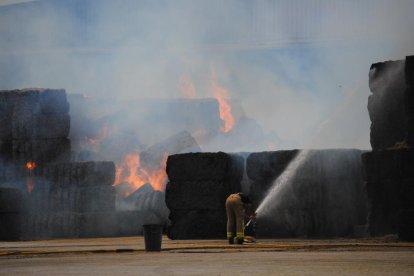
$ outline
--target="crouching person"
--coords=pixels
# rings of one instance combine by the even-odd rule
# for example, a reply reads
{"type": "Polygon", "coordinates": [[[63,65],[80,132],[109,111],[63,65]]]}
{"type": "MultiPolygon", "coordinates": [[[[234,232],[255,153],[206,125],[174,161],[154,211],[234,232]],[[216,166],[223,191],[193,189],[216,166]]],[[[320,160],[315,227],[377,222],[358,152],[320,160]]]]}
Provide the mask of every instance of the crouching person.
{"type": "Polygon", "coordinates": [[[254,218],[255,216],[254,212],[252,212],[252,202],[250,198],[246,195],[242,193],[235,193],[237,194],[232,194],[227,198],[226,202],[227,224],[227,236],[229,244],[234,244],[234,238],[236,238],[237,244],[243,244],[244,238],[244,221],[246,213],[252,213],[251,218],[254,218]]]}

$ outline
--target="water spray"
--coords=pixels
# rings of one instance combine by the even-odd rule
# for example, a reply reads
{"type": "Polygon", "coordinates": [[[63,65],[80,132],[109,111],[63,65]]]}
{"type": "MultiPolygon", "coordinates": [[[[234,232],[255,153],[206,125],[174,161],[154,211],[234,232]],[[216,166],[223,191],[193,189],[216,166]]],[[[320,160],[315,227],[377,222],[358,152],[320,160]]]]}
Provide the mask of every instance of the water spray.
{"type": "MultiPolygon", "coordinates": [[[[297,171],[303,164],[306,161],[310,151],[308,150],[301,150],[297,155],[289,164],[287,167],[277,179],[273,183],[266,196],[255,211],[255,214],[260,215],[263,211],[267,209],[269,204],[274,201],[281,191],[291,183],[291,179],[297,172],[297,171]]],[[[252,219],[246,224],[246,226],[250,224],[252,219]]]]}

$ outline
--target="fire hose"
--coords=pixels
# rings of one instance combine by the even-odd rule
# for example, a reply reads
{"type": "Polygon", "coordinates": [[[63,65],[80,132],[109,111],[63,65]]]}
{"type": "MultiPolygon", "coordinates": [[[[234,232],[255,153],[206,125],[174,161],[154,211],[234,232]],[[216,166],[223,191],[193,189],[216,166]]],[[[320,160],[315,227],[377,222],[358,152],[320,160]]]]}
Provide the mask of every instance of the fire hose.
{"type": "Polygon", "coordinates": [[[250,225],[253,219],[251,219],[246,223],[245,228],[245,229],[250,225]]]}

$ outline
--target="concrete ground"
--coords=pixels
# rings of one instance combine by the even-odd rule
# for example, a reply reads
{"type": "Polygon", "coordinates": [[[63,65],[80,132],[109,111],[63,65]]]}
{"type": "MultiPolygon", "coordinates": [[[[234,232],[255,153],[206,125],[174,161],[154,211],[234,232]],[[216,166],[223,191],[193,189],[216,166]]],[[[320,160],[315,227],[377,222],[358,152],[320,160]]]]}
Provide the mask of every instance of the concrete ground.
{"type": "Polygon", "coordinates": [[[124,237],[120,238],[81,239],[15,242],[0,242],[0,275],[143,275],[339,275],[414,275],[414,243],[400,242],[393,238],[352,240],[346,239],[318,240],[300,240],[260,239],[255,243],[240,245],[228,245],[226,240],[173,240],[163,237],[161,252],[146,252],[143,237],[124,237]]]}

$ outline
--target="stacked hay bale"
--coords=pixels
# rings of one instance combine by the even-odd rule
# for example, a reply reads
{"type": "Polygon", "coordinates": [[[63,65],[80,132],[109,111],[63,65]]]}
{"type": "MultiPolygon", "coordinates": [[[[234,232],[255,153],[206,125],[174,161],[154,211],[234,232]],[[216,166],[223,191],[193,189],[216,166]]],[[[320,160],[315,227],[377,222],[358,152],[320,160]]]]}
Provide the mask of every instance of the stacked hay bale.
{"type": "Polygon", "coordinates": [[[41,164],[43,163],[70,160],[70,142],[67,138],[69,133],[70,126],[69,105],[66,99],[66,94],[64,90],[39,89],[29,89],[6,92],[1,93],[11,93],[10,97],[14,98],[14,105],[11,123],[12,157],[14,162],[26,164],[24,163],[31,161],[41,164]]]}
{"type": "MultiPolygon", "coordinates": [[[[26,89],[20,90],[0,91],[0,187],[17,188],[21,190],[21,197],[11,196],[19,207],[19,211],[10,209],[10,204],[0,204],[0,213],[8,215],[2,215],[2,222],[7,217],[9,222],[12,215],[16,217],[12,222],[21,221],[21,227],[11,227],[16,230],[15,236],[21,239],[38,239],[56,237],[75,237],[106,236],[115,235],[116,231],[115,196],[115,190],[112,186],[115,176],[115,165],[111,162],[88,162],[70,163],[70,142],[68,138],[70,126],[69,107],[64,90],[40,89],[26,89]]],[[[9,223],[0,223],[1,229],[10,234],[9,223]]],[[[2,191],[3,194],[13,195],[13,193],[2,191]]]]}
{"type": "Polygon", "coordinates": [[[0,240],[4,240],[8,241],[13,240],[19,240],[21,235],[21,219],[23,206],[22,205],[22,194],[19,189],[11,188],[0,188],[0,240]]]}
{"type": "Polygon", "coordinates": [[[241,188],[240,183],[243,175],[244,167],[244,161],[242,157],[221,152],[217,153],[191,153],[172,155],[168,157],[167,164],[167,172],[169,181],[166,187],[166,204],[170,211],[169,219],[171,223],[168,229],[168,238],[175,239],[216,238],[225,237],[226,222],[225,201],[228,195],[235,192],[239,192],[241,188]]]}
{"type": "Polygon", "coordinates": [[[115,166],[113,162],[73,162],[71,163],[53,163],[46,165],[42,173],[43,177],[42,181],[37,184],[37,188],[28,197],[28,201],[27,216],[24,222],[25,235],[25,239],[31,239],[73,237],[88,237],[111,236],[116,232],[115,209],[115,189],[112,185],[115,177],[115,166]],[[42,186],[47,187],[46,192],[38,188],[42,186]]]}
{"type": "Polygon", "coordinates": [[[283,151],[261,152],[255,153],[251,153],[246,160],[246,172],[248,177],[252,182],[250,185],[250,193],[255,204],[258,205],[264,198],[271,187],[273,182],[286,168],[291,161],[292,161],[299,151],[300,150],[281,150],[283,151]]]}
{"type": "MultiPolygon", "coordinates": [[[[45,164],[50,162],[67,161],[70,159],[70,142],[67,138],[70,128],[69,107],[64,90],[38,89],[26,89],[22,90],[7,90],[0,91],[0,160],[1,164],[0,181],[3,186],[12,185],[24,190],[30,172],[26,169],[27,162],[34,162],[37,167],[41,167],[45,164]]],[[[30,173],[30,177],[35,177],[40,170],[35,170],[30,173]]]]}
{"type": "MultiPolygon", "coordinates": [[[[23,213],[19,215],[22,222],[26,221],[29,216],[24,211],[30,209],[31,205],[25,206],[30,196],[26,191],[30,192],[38,184],[34,197],[41,199],[43,203],[42,209],[47,207],[48,190],[41,185],[42,179],[41,172],[45,165],[51,162],[68,161],[70,157],[70,142],[67,138],[70,128],[69,107],[64,90],[42,89],[25,89],[21,90],[6,90],[0,91],[0,187],[19,188],[23,193],[19,198],[19,204],[23,213]]],[[[17,235],[24,236],[27,229],[23,226],[17,235]]],[[[1,227],[8,227],[4,223],[1,227]]]]}
{"type": "Polygon", "coordinates": [[[263,237],[335,237],[352,235],[355,226],[366,223],[366,204],[364,188],[361,179],[361,151],[350,149],[333,149],[331,150],[315,150],[307,151],[302,163],[298,163],[296,171],[291,176],[282,175],[283,181],[275,181],[296,157],[300,158],[297,150],[253,153],[247,158],[246,167],[248,177],[253,180],[251,191],[255,201],[258,205],[267,195],[271,197],[270,203],[262,209],[258,215],[257,228],[257,235],[263,237]],[[277,192],[270,194],[270,190],[276,188],[277,192]]]}
{"type": "Polygon", "coordinates": [[[370,234],[374,236],[399,233],[400,238],[407,240],[414,240],[414,207],[411,199],[414,195],[413,175],[414,161],[414,62],[414,56],[408,56],[405,60],[376,63],[371,66],[369,76],[369,84],[371,92],[368,103],[368,109],[371,121],[371,140],[372,152],[363,154],[364,175],[367,187],[370,206],[369,221],[370,234]]]}

